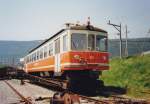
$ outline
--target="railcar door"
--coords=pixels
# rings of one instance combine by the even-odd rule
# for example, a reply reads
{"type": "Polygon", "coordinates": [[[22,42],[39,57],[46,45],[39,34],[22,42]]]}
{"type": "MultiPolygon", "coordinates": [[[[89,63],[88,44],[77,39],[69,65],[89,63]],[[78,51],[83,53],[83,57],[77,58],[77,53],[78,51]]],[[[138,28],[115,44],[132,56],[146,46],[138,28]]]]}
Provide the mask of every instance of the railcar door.
{"type": "Polygon", "coordinates": [[[61,71],[60,68],[60,38],[59,38],[55,40],[55,69],[54,70],[56,73],[61,71]]]}

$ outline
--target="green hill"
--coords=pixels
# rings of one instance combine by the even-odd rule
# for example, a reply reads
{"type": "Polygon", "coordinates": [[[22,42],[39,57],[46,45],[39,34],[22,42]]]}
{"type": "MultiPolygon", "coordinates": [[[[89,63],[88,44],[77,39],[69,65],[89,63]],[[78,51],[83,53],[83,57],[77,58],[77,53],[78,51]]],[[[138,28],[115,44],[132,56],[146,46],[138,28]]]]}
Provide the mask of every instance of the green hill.
{"type": "Polygon", "coordinates": [[[139,56],[137,56],[129,57],[125,59],[113,58],[110,62],[110,70],[108,71],[104,71],[102,75],[102,79],[104,80],[106,86],[107,85],[116,86],[124,88],[127,88],[127,95],[132,97],[149,98],[150,98],[150,53],[149,55],[139,56]]]}

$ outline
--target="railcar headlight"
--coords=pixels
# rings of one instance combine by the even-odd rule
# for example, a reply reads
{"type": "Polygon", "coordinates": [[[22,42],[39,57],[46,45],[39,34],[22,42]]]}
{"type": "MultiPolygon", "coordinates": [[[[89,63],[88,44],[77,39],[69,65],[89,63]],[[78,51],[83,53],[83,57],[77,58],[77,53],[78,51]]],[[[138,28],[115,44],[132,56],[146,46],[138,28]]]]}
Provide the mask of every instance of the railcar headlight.
{"type": "Polygon", "coordinates": [[[103,56],[103,60],[106,60],[108,58],[105,56],[103,56]]]}
{"type": "Polygon", "coordinates": [[[75,60],[76,59],[80,59],[80,56],[78,55],[74,55],[75,60]]]}

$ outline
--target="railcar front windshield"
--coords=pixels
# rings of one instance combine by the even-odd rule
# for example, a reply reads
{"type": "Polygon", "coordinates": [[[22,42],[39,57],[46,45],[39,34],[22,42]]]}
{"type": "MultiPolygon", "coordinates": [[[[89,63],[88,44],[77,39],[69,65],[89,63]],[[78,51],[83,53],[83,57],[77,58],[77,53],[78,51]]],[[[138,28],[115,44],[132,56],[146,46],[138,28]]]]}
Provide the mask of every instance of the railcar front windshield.
{"type": "Polygon", "coordinates": [[[74,50],[78,50],[78,51],[82,50],[86,50],[87,48],[87,38],[86,34],[82,33],[72,33],[71,38],[71,49],[74,50]]]}
{"type": "Polygon", "coordinates": [[[89,35],[82,33],[72,33],[71,38],[71,50],[82,51],[87,51],[85,50],[92,51],[100,51],[104,52],[102,51],[107,51],[107,36],[96,34],[87,34],[89,35]]]}
{"type": "Polygon", "coordinates": [[[96,35],[96,51],[107,51],[107,37],[106,36],[96,35]]]}

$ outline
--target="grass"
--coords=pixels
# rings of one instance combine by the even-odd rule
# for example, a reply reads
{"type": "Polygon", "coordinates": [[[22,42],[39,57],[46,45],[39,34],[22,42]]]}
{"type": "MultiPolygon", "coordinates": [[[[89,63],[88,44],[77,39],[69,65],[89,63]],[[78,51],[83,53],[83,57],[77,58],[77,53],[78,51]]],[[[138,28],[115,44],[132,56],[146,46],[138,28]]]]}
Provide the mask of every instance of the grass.
{"type": "Polygon", "coordinates": [[[4,67],[5,67],[5,65],[1,65],[0,63],[0,69],[4,67]]]}
{"type": "Polygon", "coordinates": [[[141,98],[150,98],[150,53],[149,55],[139,56],[135,56],[122,59],[122,60],[118,58],[113,58],[110,62],[110,70],[108,71],[104,71],[102,75],[102,80],[104,80],[106,86],[107,85],[116,86],[124,88],[127,88],[127,95],[132,97],[141,98]]]}

